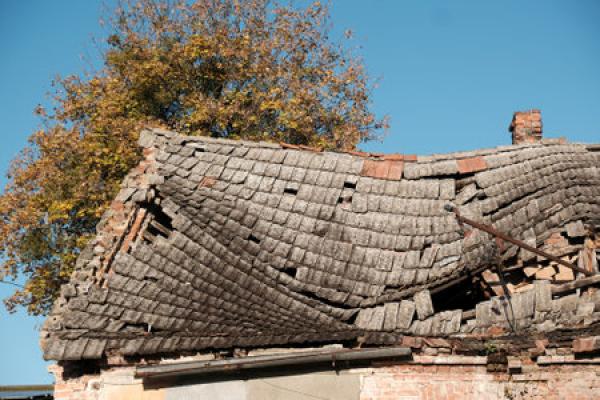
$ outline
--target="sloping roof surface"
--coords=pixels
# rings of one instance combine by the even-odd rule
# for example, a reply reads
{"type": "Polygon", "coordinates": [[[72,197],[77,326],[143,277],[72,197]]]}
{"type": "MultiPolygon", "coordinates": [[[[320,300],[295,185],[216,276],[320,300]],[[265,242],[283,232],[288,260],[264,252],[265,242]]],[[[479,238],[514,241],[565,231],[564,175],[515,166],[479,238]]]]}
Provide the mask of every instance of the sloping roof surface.
{"type": "MultiPolygon", "coordinates": [[[[518,238],[533,232],[540,240],[548,236],[552,229],[578,219],[597,225],[600,214],[600,155],[579,144],[566,144],[556,141],[426,157],[394,155],[357,155],[310,151],[270,144],[181,136],[167,131],[143,131],[140,141],[147,159],[126,178],[123,188],[98,227],[98,236],[81,256],[70,284],[66,284],[42,335],[46,359],[95,359],[107,354],[154,354],[240,346],[259,346],[354,339],[365,332],[408,332],[415,308],[403,300],[426,288],[435,288],[488,264],[494,243],[480,232],[466,232],[444,208],[449,201],[457,205],[462,213],[518,238]]],[[[456,333],[461,321],[451,328],[455,316],[448,314],[447,334],[456,333]]]]}

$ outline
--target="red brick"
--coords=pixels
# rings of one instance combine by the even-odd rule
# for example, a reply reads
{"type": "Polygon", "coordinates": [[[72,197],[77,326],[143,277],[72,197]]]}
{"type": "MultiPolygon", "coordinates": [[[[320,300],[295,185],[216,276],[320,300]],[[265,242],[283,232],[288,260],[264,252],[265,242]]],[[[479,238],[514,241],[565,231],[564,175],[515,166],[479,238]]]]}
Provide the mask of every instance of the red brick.
{"type": "Polygon", "coordinates": [[[282,148],[287,149],[296,149],[296,150],[300,149],[300,146],[288,143],[282,142],[279,143],[279,144],[282,148]]]}
{"type": "Polygon", "coordinates": [[[135,220],[128,234],[123,243],[121,248],[121,252],[126,253],[128,250],[131,244],[135,239],[140,229],[145,217],[146,213],[146,209],[140,209],[140,211],[137,215],[135,220]]]}
{"type": "Polygon", "coordinates": [[[315,152],[323,152],[323,148],[321,147],[316,147],[303,145],[299,145],[300,149],[315,152]]]}
{"type": "Polygon", "coordinates": [[[421,348],[422,346],[422,339],[418,337],[407,336],[403,336],[402,340],[401,345],[405,347],[416,348],[421,348]]]}
{"type": "Polygon", "coordinates": [[[385,160],[394,161],[403,161],[404,159],[404,155],[402,154],[387,154],[383,156],[384,161],[385,160]]]}
{"type": "Polygon", "coordinates": [[[361,175],[371,177],[378,178],[382,178],[387,175],[389,169],[389,165],[383,161],[377,160],[364,160],[361,175]]]}
{"type": "Polygon", "coordinates": [[[401,161],[390,161],[390,166],[388,175],[388,179],[393,180],[399,180],[402,178],[403,168],[403,162],[401,161]]]}
{"type": "Polygon", "coordinates": [[[430,337],[432,338],[425,338],[423,339],[424,343],[431,347],[442,348],[450,348],[452,347],[449,341],[445,339],[441,338],[436,338],[430,337]]]}
{"type": "Polygon", "coordinates": [[[600,349],[600,336],[595,336],[591,337],[578,338],[573,341],[573,352],[578,353],[586,353],[595,351],[600,349]]]}
{"type": "Polygon", "coordinates": [[[556,232],[549,236],[545,241],[545,244],[549,246],[562,247],[563,247],[569,244],[568,243],[567,239],[557,232],[556,232]]]}
{"type": "Polygon", "coordinates": [[[487,169],[487,165],[483,157],[473,157],[469,158],[457,160],[457,165],[459,173],[463,174],[470,173],[478,172],[487,169]]]}
{"type": "Polygon", "coordinates": [[[370,153],[357,151],[348,151],[347,154],[363,157],[367,157],[370,156],[370,153]]]}
{"type": "Polygon", "coordinates": [[[363,167],[361,173],[362,176],[366,176],[375,178],[380,179],[390,179],[397,180],[401,179],[403,170],[403,161],[383,160],[365,160],[363,163],[363,167]]]}
{"type": "Polygon", "coordinates": [[[208,187],[208,188],[212,187],[216,183],[216,179],[214,177],[210,177],[206,176],[208,177],[204,177],[200,183],[200,186],[204,187],[208,187]]]}
{"type": "Polygon", "coordinates": [[[512,140],[513,144],[533,143],[539,141],[542,137],[542,127],[541,110],[529,110],[531,111],[515,112],[511,123],[509,129],[512,134],[512,140]]]}
{"type": "Polygon", "coordinates": [[[507,333],[506,329],[500,326],[493,326],[487,329],[487,334],[491,336],[498,336],[507,333]]]}
{"type": "Polygon", "coordinates": [[[124,210],[124,206],[123,202],[117,201],[113,201],[110,206],[111,210],[115,211],[116,212],[121,212],[124,210]]]}

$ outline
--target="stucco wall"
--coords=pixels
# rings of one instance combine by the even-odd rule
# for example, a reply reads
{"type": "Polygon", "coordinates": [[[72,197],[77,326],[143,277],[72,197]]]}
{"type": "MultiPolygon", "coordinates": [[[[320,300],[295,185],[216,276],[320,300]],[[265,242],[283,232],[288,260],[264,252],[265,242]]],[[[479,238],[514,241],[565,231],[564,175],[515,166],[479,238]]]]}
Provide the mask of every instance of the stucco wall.
{"type": "Polygon", "coordinates": [[[600,398],[600,365],[565,365],[531,366],[517,373],[497,372],[487,372],[487,365],[435,365],[401,364],[396,365],[354,369],[338,372],[319,372],[296,375],[203,383],[198,381],[179,386],[175,384],[154,388],[144,387],[142,381],[133,377],[134,368],[118,368],[95,375],[88,375],[64,381],[59,379],[56,388],[56,399],[61,400],[206,400],[304,400],[308,399],[349,400],[433,400],[443,399],[474,400],[526,399],[553,400],[590,400],[600,398]]]}
{"type": "Polygon", "coordinates": [[[142,380],[133,378],[134,368],[120,368],[110,371],[104,372],[97,376],[86,376],[62,381],[56,385],[55,398],[59,400],[73,400],[77,399],[90,400],[294,400],[317,399],[340,400],[360,400],[360,375],[352,371],[330,372],[320,372],[286,376],[260,378],[245,380],[231,380],[216,382],[189,382],[183,385],[170,384],[157,388],[144,387],[142,380]]]}

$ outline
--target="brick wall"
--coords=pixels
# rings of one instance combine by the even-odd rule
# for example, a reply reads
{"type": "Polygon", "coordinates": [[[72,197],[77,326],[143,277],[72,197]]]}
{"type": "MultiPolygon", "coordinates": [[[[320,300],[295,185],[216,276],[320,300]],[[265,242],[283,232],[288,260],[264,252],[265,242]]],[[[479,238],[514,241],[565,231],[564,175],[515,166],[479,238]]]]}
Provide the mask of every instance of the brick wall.
{"type": "Polygon", "coordinates": [[[498,372],[488,372],[490,365],[477,361],[486,357],[464,357],[465,364],[434,365],[438,362],[459,361],[456,357],[433,357],[423,357],[428,364],[404,364],[345,370],[338,373],[331,371],[314,374],[306,374],[238,380],[231,380],[204,382],[191,382],[183,386],[175,385],[152,389],[145,388],[141,380],[134,377],[132,367],[113,368],[96,375],[86,375],[62,380],[62,368],[52,367],[56,376],[55,399],[60,400],[172,400],[184,398],[192,398],[218,400],[263,400],[315,398],[354,400],[558,400],[590,400],[600,398],[600,364],[554,364],[539,366],[535,363],[526,365],[518,373],[498,372]]]}
{"type": "Polygon", "coordinates": [[[148,389],[144,387],[142,380],[134,377],[134,367],[117,367],[105,370],[97,374],[78,374],[68,370],[66,371],[61,367],[57,365],[53,365],[48,369],[55,375],[55,400],[164,400],[164,395],[163,391],[154,389],[148,389]]]}
{"type": "Polygon", "coordinates": [[[514,374],[486,372],[486,365],[467,366],[453,365],[399,365],[391,367],[373,369],[362,374],[360,400],[436,400],[440,399],[457,400],[498,400],[502,399],[519,400],[590,400],[600,398],[600,367],[596,365],[564,365],[541,368],[534,372],[514,374]]]}
{"type": "Polygon", "coordinates": [[[65,379],[64,370],[61,366],[53,365],[47,369],[55,376],[54,393],[54,400],[98,400],[99,398],[100,389],[97,385],[98,377],[94,375],[83,375],[78,377],[66,378],[65,379]]]}

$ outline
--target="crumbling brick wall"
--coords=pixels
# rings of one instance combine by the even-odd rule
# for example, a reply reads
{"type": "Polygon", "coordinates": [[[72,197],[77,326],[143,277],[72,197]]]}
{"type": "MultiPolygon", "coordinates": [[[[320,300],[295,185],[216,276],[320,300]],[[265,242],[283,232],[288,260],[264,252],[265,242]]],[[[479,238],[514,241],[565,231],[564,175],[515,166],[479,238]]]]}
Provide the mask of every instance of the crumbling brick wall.
{"type": "Polygon", "coordinates": [[[161,400],[165,398],[163,390],[145,388],[141,379],[134,378],[134,366],[115,367],[92,373],[85,373],[78,368],[78,364],[71,364],[67,363],[66,368],[56,365],[50,366],[49,371],[55,375],[54,400],[161,400]]]}
{"type": "MultiPolygon", "coordinates": [[[[330,380],[321,383],[327,386],[349,385],[353,379],[359,380],[348,399],[363,400],[568,400],[588,400],[597,399],[600,392],[600,364],[571,364],[525,365],[518,372],[490,371],[490,365],[478,361],[486,357],[451,357],[443,356],[420,356],[427,361],[418,365],[418,359],[412,364],[381,365],[376,367],[345,370],[337,374],[328,374],[330,380]],[[331,379],[341,380],[334,383],[331,379]]],[[[201,383],[190,381],[187,386],[176,385],[150,389],[144,386],[142,380],[134,377],[134,367],[115,367],[102,373],[63,378],[61,367],[52,367],[56,377],[55,396],[56,400],[107,400],[145,400],[174,399],[183,393],[196,394],[195,398],[204,399],[207,393],[218,394],[218,399],[268,400],[281,397],[280,389],[271,394],[263,391],[259,399],[252,386],[268,387],[269,383],[260,385],[266,378],[261,378],[233,381],[227,379],[201,383]]],[[[314,390],[315,374],[301,375],[290,373],[289,378],[306,383],[314,390]]],[[[322,394],[328,390],[324,386],[322,394]]],[[[274,379],[289,379],[282,377],[274,379]]]]}
{"type": "Polygon", "coordinates": [[[600,367],[596,365],[564,365],[547,367],[535,372],[510,375],[506,373],[486,372],[486,365],[395,365],[397,366],[376,369],[364,374],[362,384],[360,400],[429,400],[433,399],[464,400],[498,400],[502,399],[519,400],[592,400],[600,397],[600,367]]]}
{"type": "Polygon", "coordinates": [[[53,365],[48,369],[54,376],[55,380],[54,389],[54,399],[59,400],[98,400],[99,396],[99,388],[96,382],[98,381],[98,377],[92,374],[86,374],[76,377],[69,377],[61,366],[57,365],[53,365]]]}

